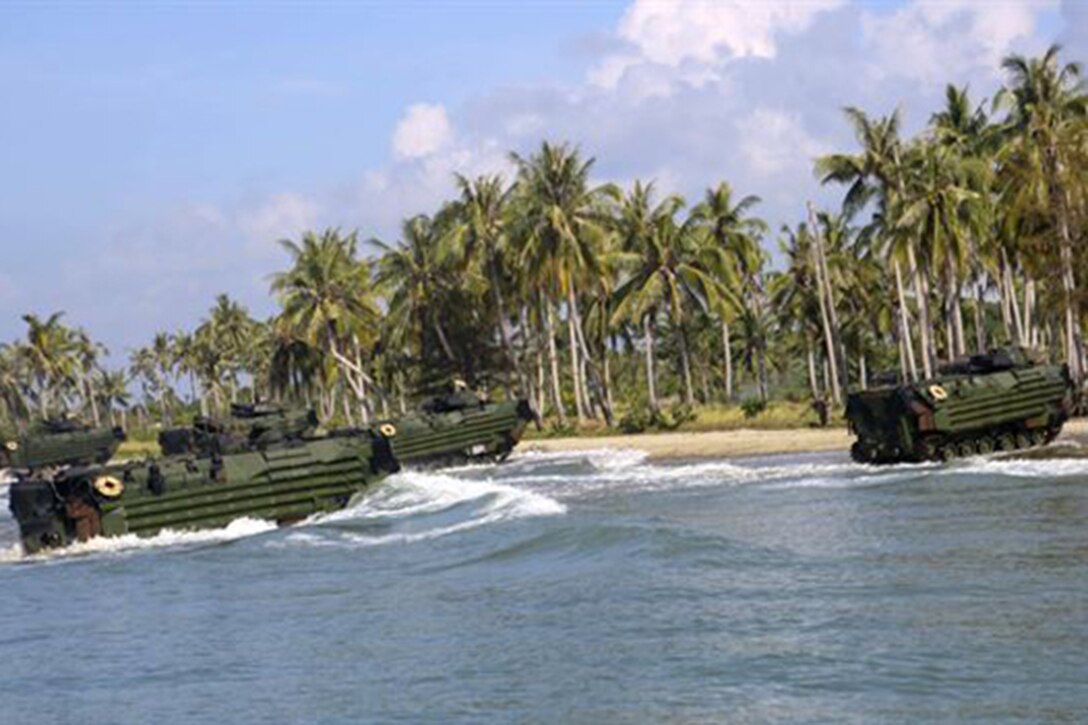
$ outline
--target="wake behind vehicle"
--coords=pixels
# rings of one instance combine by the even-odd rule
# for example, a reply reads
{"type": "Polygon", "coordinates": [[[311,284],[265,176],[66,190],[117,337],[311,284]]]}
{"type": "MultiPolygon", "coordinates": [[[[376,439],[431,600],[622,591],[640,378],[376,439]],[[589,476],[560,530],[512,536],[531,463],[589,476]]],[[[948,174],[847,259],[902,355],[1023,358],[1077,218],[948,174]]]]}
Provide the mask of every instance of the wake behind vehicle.
{"type": "Polygon", "coordinates": [[[1038,363],[1022,348],[1004,348],[943,365],[937,377],[912,384],[883,386],[849,394],[846,407],[846,418],[857,439],[850,450],[854,461],[878,464],[942,460],[1001,451],[1011,451],[1044,445],[1056,437],[1074,408],[1074,386],[1066,366],[1038,363]]]}

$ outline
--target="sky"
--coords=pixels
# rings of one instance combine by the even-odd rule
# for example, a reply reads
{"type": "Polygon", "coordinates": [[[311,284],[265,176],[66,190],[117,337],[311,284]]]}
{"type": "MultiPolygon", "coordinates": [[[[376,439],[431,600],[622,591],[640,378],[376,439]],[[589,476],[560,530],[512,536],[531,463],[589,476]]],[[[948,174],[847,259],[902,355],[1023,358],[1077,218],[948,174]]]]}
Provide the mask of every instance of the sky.
{"type": "Polygon", "coordinates": [[[908,133],[918,131],[941,104],[946,83],[968,84],[975,98],[992,95],[1002,80],[999,60],[1010,52],[1035,54],[1060,41],[1066,60],[1088,60],[1088,2],[1041,0],[850,2],[846,0],[779,2],[633,0],[629,2],[167,3],[10,3],[0,5],[0,321],[0,341],[23,335],[22,313],[64,311],[67,323],[83,326],[121,358],[156,332],[195,327],[219,292],[227,292],[260,318],[274,312],[268,277],[289,262],[276,240],[327,227],[395,241],[400,219],[431,211],[453,194],[453,174],[512,173],[508,152],[531,153],[543,140],[572,142],[595,161],[597,181],[655,180],[660,193],[678,192],[692,202],[720,180],[763,200],[757,210],[774,229],[801,220],[808,199],[830,208],[841,200],[841,190],[821,188],[811,172],[814,156],[856,147],[840,109],[850,104],[879,115],[901,108],[908,133]]]}

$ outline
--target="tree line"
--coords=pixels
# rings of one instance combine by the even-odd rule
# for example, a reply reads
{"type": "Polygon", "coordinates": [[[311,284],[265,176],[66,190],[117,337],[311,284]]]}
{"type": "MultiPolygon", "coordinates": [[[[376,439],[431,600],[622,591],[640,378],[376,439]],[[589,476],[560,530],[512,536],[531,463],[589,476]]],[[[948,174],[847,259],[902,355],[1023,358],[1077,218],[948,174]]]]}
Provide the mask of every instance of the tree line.
{"type": "Polygon", "coordinates": [[[185,413],[222,414],[230,402],[267,400],[314,406],[322,417],[354,424],[405,411],[414,397],[438,390],[455,377],[500,396],[526,396],[559,427],[596,418],[613,425],[619,415],[661,416],[664,408],[786,397],[842,403],[847,387],[866,387],[888,369],[901,381],[932,377],[941,363],[1004,343],[1035,347],[1066,363],[1078,383],[1085,378],[1085,283],[1088,278],[1088,101],[1077,64],[1062,62],[1056,45],[1039,57],[1008,56],[1001,64],[1007,81],[992,99],[972,101],[967,88],[948,86],[944,104],[919,134],[904,138],[898,110],[882,117],[846,108],[858,147],[816,159],[815,172],[821,183],[843,189],[838,209],[803,208],[796,223],[773,231],[757,215],[759,200],[720,181],[694,200],[660,192],[650,180],[625,187],[592,183],[593,160],[572,144],[544,142],[530,155],[511,154],[515,177],[455,175],[455,196],[433,212],[405,219],[396,240],[366,239],[333,228],[280,241],[290,264],[269,283],[280,310],[268,320],[254,320],[244,307],[222,294],[194,329],[157,333],[149,345],[130,352],[127,365],[108,370],[106,349],[83,330],[65,325],[63,314],[25,316],[26,338],[0,346],[0,413],[9,425],[66,413],[122,424],[131,409],[142,421],[169,424],[185,413]],[[781,252],[777,269],[767,248],[774,242],[781,252]]]}

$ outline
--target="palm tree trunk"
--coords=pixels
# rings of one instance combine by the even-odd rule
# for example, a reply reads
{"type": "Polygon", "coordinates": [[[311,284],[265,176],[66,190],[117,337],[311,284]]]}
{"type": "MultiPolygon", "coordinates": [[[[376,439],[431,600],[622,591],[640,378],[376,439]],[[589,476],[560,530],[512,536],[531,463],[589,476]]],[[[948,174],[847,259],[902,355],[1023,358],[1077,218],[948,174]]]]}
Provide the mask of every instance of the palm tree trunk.
{"type": "MultiPolygon", "coordinates": [[[[511,373],[513,373],[518,383],[519,395],[527,395],[526,384],[523,372],[514,352],[507,329],[507,321],[504,301],[499,281],[498,272],[494,253],[489,258],[490,289],[497,317],[501,343],[511,373]]],[[[504,382],[509,396],[509,384],[504,382]]]]}
{"type": "Polygon", "coordinates": [[[918,379],[917,369],[911,336],[908,316],[909,312],[906,301],[900,261],[896,258],[893,263],[897,289],[899,313],[901,349],[905,351],[906,365],[906,370],[909,375],[909,380],[914,381],[918,379]]]}
{"type": "Polygon", "coordinates": [[[807,367],[811,396],[813,400],[817,400],[821,398],[820,392],[818,386],[814,349],[812,335],[808,330],[805,331],[805,339],[807,367]]]}
{"type": "Polygon", "coordinates": [[[1026,334],[1012,274],[1011,266],[1005,265],[1007,294],[1010,307],[1010,313],[1015,343],[1021,345],[1026,345],[1026,334]]]}
{"type": "Polygon", "coordinates": [[[536,408],[542,415],[545,408],[545,403],[546,391],[544,357],[543,352],[538,348],[535,353],[536,365],[536,383],[535,388],[537,397],[536,400],[536,408]]]}
{"type": "Polygon", "coordinates": [[[1037,340],[1036,327],[1034,318],[1036,305],[1035,282],[1032,277],[1027,276],[1024,285],[1024,297],[1023,312],[1024,320],[1023,324],[1025,341],[1028,346],[1035,347],[1037,340]]]}
{"type": "Polygon", "coordinates": [[[976,352],[981,354],[985,352],[987,344],[986,335],[984,309],[984,292],[982,280],[979,278],[976,288],[976,297],[974,307],[974,319],[976,342],[976,352]]]}
{"type": "Polygon", "coordinates": [[[950,353],[950,358],[966,355],[966,349],[960,292],[960,286],[951,254],[948,254],[948,275],[950,310],[952,321],[954,346],[953,344],[954,353],[950,353]]]}
{"type": "Polygon", "coordinates": [[[1062,165],[1058,158],[1056,149],[1052,147],[1047,149],[1046,160],[1051,172],[1049,176],[1053,181],[1050,188],[1058,222],[1059,257],[1061,270],[1064,316],[1064,332],[1067,362],[1071,378],[1079,386],[1084,377],[1084,347],[1076,280],[1074,269],[1073,236],[1071,232],[1069,201],[1066,191],[1060,184],[1062,165]]]}
{"type": "MultiPolygon", "coordinates": [[[[596,362],[592,356],[582,327],[580,315],[575,306],[575,327],[577,335],[577,343],[581,350],[582,374],[582,379],[585,386],[583,398],[591,407],[591,413],[596,416],[594,407],[600,409],[609,427],[613,426],[613,413],[607,387],[603,382],[596,362]]],[[[607,364],[607,348],[603,355],[607,364]]]]}
{"type": "Polygon", "coordinates": [[[721,328],[723,351],[723,360],[725,392],[726,403],[733,401],[733,366],[731,345],[730,330],[728,322],[723,317],[721,321],[721,328]]]}
{"type": "Polygon", "coordinates": [[[580,425],[584,423],[586,418],[579,351],[579,346],[577,342],[576,319],[577,310],[576,295],[572,281],[568,288],[567,300],[568,308],[567,320],[570,356],[570,364],[577,420],[580,425]]]}
{"type": "Polygon", "coordinates": [[[913,288],[919,312],[919,327],[924,378],[932,378],[934,361],[933,346],[933,329],[929,306],[929,294],[928,283],[916,257],[913,240],[909,240],[907,245],[908,255],[908,262],[913,281],[913,288]]]}
{"type": "Polygon", "coordinates": [[[540,302],[544,308],[544,316],[546,323],[546,331],[547,345],[551,378],[551,391],[553,407],[559,420],[560,425],[566,426],[566,416],[562,403],[560,388],[558,356],[555,343],[554,312],[551,303],[542,297],[540,302]]]}
{"type": "Polygon", "coordinates": [[[603,380],[605,388],[605,398],[609,412],[615,410],[613,394],[613,385],[611,372],[610,353],[610,348],[608,342],[607,335],[602,335],[602,358],[603,380]]]}
{"type": "Polygon", "coordinates": [[[91,375],[84,375],[84,383],[86,388],[88,401],[89,401],[92,415],[93,425],[97,428],[100,424],[100,417],[98,404],[91,375]]]}
{"type": "Polygon", "coordinates": [[[761,337],[756,348],[757,362],[758,383],[760,398],[765,403],[769,398],[769,385],[768,372],[766,362],[766,341],[761,337]]]}
{"type": "Polygon", "coordinates": [[[435,332],[439,340],[442,349],[447,359],[451,363],[455,363],[456,360],[443,328],[436,317],[432,321],[432,328],[435,332]]]}
{"type": "Polygon", "coordinates": [[[654,342],[653,319],[655,315],[655,311],[652,307],[644,317],[645,360],[647,383],[648,399],[651,410],[657,413],[659,409],[656,393],[654,362],[654,342]]]}
{"type": "Polygon", "coordinates": [[[681,357],[681,365],[684,387],[684,403],[690,406],[694,405],[695,401],[692,377],[690,354],[686,331],[686,327],[680,319],[676,323],[676,328],[681,357]]]}
{"type": "Polygon", "coordinates": [[[1011,315],[1011,307],[1008,296],[1008,287],[1006,283],[1009,277],[1008,268],[1008,259],[1005,251],[1002,247],[999,259],[999,266],[997,284],[998,289],[1004,336],[1004,341],[1010,344],[1014,342],[1011,315]]]}
{"type": "MultiPolygon", "coordinates": [[[[819,243],[820,235],[813,220],[814,233],[813,237],[816,242],[813,246],[813,258],[812,263],[816,278],[818,290],[818,300],[824,336],[826,358],[829,364],[830,384],[833,402],[837,406],[841,404],[841,392],[836,362],[836,354],[834,340],[829,313],[827,307],[827,300],[824,293],[823,272],[818,259],[818,253],[815,248],[819,243]]],[[[810,206],[810,217],[813,216],[810,206]]]]}

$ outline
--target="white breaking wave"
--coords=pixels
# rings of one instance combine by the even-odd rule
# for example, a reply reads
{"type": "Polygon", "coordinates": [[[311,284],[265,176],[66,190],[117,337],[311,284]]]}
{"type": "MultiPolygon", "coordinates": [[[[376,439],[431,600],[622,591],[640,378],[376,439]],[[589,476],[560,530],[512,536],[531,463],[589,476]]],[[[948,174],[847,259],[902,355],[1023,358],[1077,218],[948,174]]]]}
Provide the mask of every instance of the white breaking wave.
{"type": "Polygon", "coordinates": [[[958,474],[999,475],[1020,478],[1060,478],[1088,476],[1088,459],[1080,458],[1056,458],[1039,460],[1015,458],[996,458],[974,457],[951,463],[946,470],[947,473],[958,474]]]}
{"type": "Polygon", "coordinates": [[[646,451],[632,448],[607,448],[603,448],[564,452],[554,451],[516,451],[507,461],[506,466],[526,466],[582,462],[600,471],[622,470],[638,466],[646,462],[649,456],[646,451]]]}
{"type": "Polygon", "coordinates": [[[524,518],[559,515],[566,512],[566,506],[544,495],[488,480],[475,480],[456,477],[448,473],[405,471],[391,477],[357,504],[341,511],[316,516],[304,523],[301,530],[293,531],[281,540],[269,541],[267,546],[363,547],[428,540],[492,524],[524,518]],[[334,529],[321,525],[341,522],[355,522],[365,529],[367,525],[383,525],[383,533],[372,534],[334,529]],[[406,530],[386,533],[387,528],[406,530]]]}
{"type": "Polygon", "coordinates": [[[267,532],[277,527],[273,522],[249,518],[238,518],[223,528],[192,531],[178,531],[166,529],[151,537],[142,538],[132,534],[116,537],[99,537],[58,549],[52,549],[32,555],[24,555],[18,542],[0,550],[0,563],[48,561],[100,555],[125,555],[147,550],[174,547],[181,547],[233,541],[267,532]]]}

